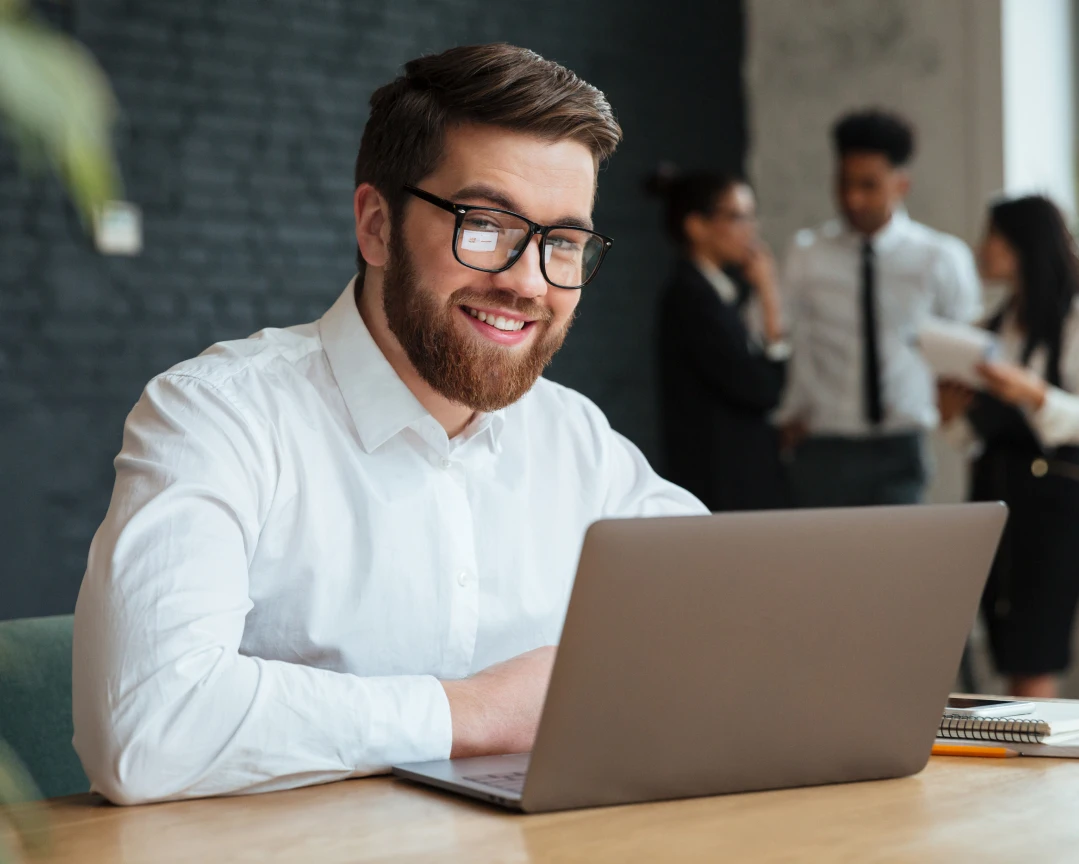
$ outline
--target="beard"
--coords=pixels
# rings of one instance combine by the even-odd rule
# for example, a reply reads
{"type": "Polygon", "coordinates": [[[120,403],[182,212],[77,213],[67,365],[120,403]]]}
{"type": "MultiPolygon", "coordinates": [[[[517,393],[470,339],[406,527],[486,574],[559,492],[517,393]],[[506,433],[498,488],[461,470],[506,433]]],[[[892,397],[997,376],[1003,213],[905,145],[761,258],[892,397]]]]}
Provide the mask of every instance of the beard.
{"type": "Polygon", "coordinates": [[[394,250],[384,272],[383,305],[390,330],[404,349],[409,360],[425,382],[446,399],[478,412],[494,412],[515,403],[529,391],[564,342],[570,322],[555,330],[552,325],[553,311],[533,300],[502,290],[479,292],[468,288],[456,290],[444,304],[433,291],[421,285],[410,254],[402,242],[392,243],[394,250]],[[537,330],[529,346],[515,348],[483,343],[483,336],[463,334],[456,319],[462,315],[460,306],[500,308],[513,311],[535,321],[529,326],[537,330]]]}

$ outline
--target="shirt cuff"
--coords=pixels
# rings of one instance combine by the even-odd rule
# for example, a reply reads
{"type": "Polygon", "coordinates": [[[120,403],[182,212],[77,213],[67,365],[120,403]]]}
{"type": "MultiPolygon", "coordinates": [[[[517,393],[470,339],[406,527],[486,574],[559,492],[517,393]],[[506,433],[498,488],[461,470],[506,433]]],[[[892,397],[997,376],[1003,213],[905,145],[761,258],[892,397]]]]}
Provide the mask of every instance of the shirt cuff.
{"type": "Polygon", "coordinates": [[[364,678],[368,716],[378,720],[369,727],[370,738],[362,748],[361,763],[356,765],[357,772],[366,774],[385,770],[393,765],[449,759],[452,747],[453,731],[449,702],[441,683],[432,676],[395,676],[382,678],[364,678]]]}
{"type": "Polygon", "coordinates": [[[1052,448],[1063,445],[1079,444],[1079,397],[1053,386],[1047,388],[1044,402],[1040,409],[1029,414],[1029,420],[1043,447],[1052,448]]]}

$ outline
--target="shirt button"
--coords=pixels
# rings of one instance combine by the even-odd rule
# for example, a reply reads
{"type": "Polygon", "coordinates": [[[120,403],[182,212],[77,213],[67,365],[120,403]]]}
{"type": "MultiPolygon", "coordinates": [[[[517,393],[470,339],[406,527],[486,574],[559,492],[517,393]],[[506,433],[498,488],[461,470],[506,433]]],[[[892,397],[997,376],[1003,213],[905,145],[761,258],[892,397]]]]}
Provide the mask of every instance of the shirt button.
{"type": "Polygon", "coordinates": [[[452,466],[452,462],[448,459],[442,459],[440,464],[443,469],[448,469],[452,466]]]}
{"type": "Polygon", "coordinates": [[[469,581],[469,575],[468,571],[462,571],[457,575],[457,580],[458,584],[462,587],[466,587],[469,581]]]}

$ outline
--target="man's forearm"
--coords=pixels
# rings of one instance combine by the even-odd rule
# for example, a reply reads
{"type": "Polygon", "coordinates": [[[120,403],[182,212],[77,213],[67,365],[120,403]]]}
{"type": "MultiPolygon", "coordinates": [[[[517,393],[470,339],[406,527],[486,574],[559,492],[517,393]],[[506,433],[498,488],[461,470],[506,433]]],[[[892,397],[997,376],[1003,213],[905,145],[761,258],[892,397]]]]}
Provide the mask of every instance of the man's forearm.
{"type": "Polygon", "coordinates": [[[171,799],[283,789],[383,771],[394,763],[444,758],[450,754],[451,726],[447,700],[437,680],[429,676],[366,678],[288,663],[234,655],[215,659],[192,677],[193,668],[201,663],[195,651],[137,681],[116,686],[112,678],[96,676],[76,649],[74,702],[75,746],[95,789],[116,803],[131,804],[171,799]],[[108,694],[118,690],[125,695],[115,704],[108,694]]]}
{"type": "Polygon", "coordinates": [[[452,719],[452,758],[527,752],[533,745],[555,657],[555,647],[549,646],[533,650],[496,665],[466,680],[442,681],[452,719]]]}

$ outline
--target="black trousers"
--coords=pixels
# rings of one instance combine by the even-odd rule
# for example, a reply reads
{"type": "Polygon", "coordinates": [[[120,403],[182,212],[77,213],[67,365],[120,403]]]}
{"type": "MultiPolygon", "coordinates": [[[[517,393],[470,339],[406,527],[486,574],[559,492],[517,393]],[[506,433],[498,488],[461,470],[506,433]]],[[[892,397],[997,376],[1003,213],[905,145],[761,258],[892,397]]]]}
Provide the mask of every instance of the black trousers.
{"type": "Polygon", "coordinates": [[[982,609],[994,663],[1002,674],[1034,676],[1062,672],[1070,666],[1072,633],[1079,597],[1079,481],[1053,473],[1041,475],[1032,469],[1041,453],[990,447],[974,465],[972,493],[973,500],[1005,500],[1011,513],[982,599],[982,609]]]}
{"type": "Polygon", "coordinates": [[[910,433],[866,438],[812,437],[805,440],[797,449],[790,467],[791,485],[796,507],[846,507],[921,503],[929,477],[923,433],[910,433]]]}

